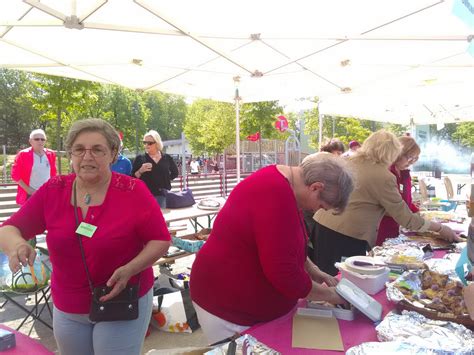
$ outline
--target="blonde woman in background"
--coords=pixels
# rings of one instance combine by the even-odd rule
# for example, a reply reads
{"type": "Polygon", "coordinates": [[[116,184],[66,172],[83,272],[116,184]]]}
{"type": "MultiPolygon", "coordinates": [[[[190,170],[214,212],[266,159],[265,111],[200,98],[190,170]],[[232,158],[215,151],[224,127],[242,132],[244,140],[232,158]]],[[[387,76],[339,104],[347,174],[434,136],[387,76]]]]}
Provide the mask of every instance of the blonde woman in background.
{"type": "Polygon", "coordinates": [[[160,135],[154,130],[149,130],[144,136],[143,141],[145,153],[137,156],[133,162],[132,176],[140,179],[144,181],[150,191],[155,198],[162,209],[166,209],[166,199],[165,190],[171,190],[171,181],[178,176],[178,168],[171,156],[162,152],[163,144],[160,135]]]}
{"type": "Polygon", "coordinates": [[[316,265],[323,271],[335,276],[339,270],[333,265],[342,258],[357,255],[365,255],[367,251],[375,245],[378,226],[383,216],[387,213],[399,224],[410,230],[422,232],[430,230],[439,233],[440,237],[449,241],[459,240],[458,236],[447,226],[426,220],[411,211],[401,196],[397,185],[395,176],[390,172],[389,167],[399,157],[403,146],[394,134],[381,129],[368,137],[356,154],[348,159],[348,164],[354,175],[355,187],[350,197],[348,207],[340,214],[336,214],[332,211],[319,210],[315,213],[314,218],[316,222],[315,238],[313,242],[314,252],[311,256],[316,265]]]}

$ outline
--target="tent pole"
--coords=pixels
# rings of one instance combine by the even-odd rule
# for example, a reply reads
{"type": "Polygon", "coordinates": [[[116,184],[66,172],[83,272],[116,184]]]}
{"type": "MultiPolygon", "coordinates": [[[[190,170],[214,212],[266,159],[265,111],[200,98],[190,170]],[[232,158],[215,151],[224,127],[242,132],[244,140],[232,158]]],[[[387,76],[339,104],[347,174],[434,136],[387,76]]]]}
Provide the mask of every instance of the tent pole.
{"type": "Polygon", "coordinates": [[[320,112],[320,100],[318,103],[318,107],[319,125],[319,137],[318,135],[319,143],[319,149],[320,151],[322,146],[323,128],[323,116],[320,112]]]}
{"type": "Polygon", "coordinates": [[[235,92],[235,100],[236,122],[236,178],[236,182],[239,183],[240,181],[240,103],[239,90],[238,85],[240,81],[240,77],[237,76],[233,78],[236,87],[235,92]]]}
{"type": "Polygon", "coordinates": [[[188,189],[187,178],[187,173],[186,154],[186,140],[184,132],[181,132],[181,174],[182,176],[184,189],[188,189]]]}

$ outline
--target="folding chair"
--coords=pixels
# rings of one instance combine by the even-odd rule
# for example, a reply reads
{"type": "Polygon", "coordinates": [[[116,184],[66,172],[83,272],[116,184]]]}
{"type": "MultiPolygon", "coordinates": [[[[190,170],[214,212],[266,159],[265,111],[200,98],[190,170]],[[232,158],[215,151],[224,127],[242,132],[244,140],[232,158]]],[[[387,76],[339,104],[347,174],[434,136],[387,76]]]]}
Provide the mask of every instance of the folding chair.
{"type": "Polygon", "coordinates": [[[461,198],[455,196],[453,186],[450,178],[446,176],[444,178],[444,184],[446,189],[447,197],[447,201],[454,204],[454,210],[455,212],[458,205],[458,204],[462,203],[466,203],[466,199],[461,198]]]}

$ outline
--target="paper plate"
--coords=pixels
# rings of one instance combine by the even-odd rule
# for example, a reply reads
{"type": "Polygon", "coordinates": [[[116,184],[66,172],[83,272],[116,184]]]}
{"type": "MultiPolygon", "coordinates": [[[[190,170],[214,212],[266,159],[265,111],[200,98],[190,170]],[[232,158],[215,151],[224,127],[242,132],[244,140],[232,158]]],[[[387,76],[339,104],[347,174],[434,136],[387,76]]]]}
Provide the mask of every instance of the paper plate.
{"type": "Polygon", "coordinates": [[[385,272],[386,266],[366,266],[354,265],[354,261],[367,262],[373,264],[381,264],[382,262],[378,259],[372,257],[364,256],[353,256],[345,259],[345,264],[347,268],[358,273],[363,274],[373,275],[380,274],[385,272]]]}

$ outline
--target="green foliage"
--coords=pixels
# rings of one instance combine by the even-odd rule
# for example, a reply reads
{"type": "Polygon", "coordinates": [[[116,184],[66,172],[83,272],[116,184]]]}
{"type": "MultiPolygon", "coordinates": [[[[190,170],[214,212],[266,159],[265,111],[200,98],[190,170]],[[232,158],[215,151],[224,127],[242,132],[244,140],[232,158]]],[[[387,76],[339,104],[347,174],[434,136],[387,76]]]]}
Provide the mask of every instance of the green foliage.
{"type": "MultiPolygon", "coordinates": [[[[358,120],[354,118],[346,117],[324,116],[323,123],[323,142],[331,138],[339,138],[346,146],[351,140],[356,140],[362,142],[373,132],[367,126],[373,126],[371,122],[358,120]]],[[[317,107],[304,113],[305,125],[305,134],[310,137],[310,146],[316,149],[319,147],[319,111],[317,107]]]]}
{"type": "Polygon", "coordinates": [[[99,99],[96,94],[100,87],[100,85],[96,83],[81,80],[45,75],[35,75],[32,82],[36,89],[31,91],[29,96],[34,108],[40,112],[40,120],[44,125],[49,136],[56,136],[56,141],[50,139],[51,146],[56,149],[62,149],[62,140],[65,133],[74,120],[82,118],[87,118],[87,108],[93,105],[99,99]],[[53,122],[57,123],[54,126],[53,122]]]}
{"type": "Polygon", "coordinates": [[[408,126],[403,125],[399,124],[389,123],[390,124],[386,124],[384,128],[388,131],[392,132],[394,134],[398,137],[402,136],[410,130],[408,126]]]}
{"type": "Polygon", "coordinates": [[[184,127],[184,133],[191,146],[192,150],[195,155],[208,154],[217,154],[223,152],[225,148],[235,142],[235,115],[234,106],[228,103],[224,103],[206,99],[201,99],[193,102],[187,112],[184,127]]]}
{"type": "Polygon", "coordinates": [[[283,108],[279,106],[278,101],[268,101],[264,102],[250,103],[243,104],[241,109],[240,132],[241,139],[245,139],[248,135],[260,132],[261,137],[267,139],[282,139],[282,134],[275,128],[274,124],[278,115],[282,114],[283,108]]]}
{"type": "Polygon", "coordinates": [[[459,124],[458,125],[456,130],[453,134],[453,138],[457,139],[462,146],[474,148],[474,122],[464,122],[459,124]]]}
{"type": "Polygon", "coordinates": [[[43,128],[37,119],[38,113],[34,108],[32,104],[27,98],[29,93],[32,89],[30,74],[24,72],[5,69],[0,69],[0,141],[11,149],[8,153],[16,153],[16,150],[28,146],[28,136],[32,129],[37,128],[43,128]]]}
{"type": "Polygon", "coordinates": [[[137,151],[141,148],[141,139],[146,130],[145,120],[149,117],[149,112],[144,103],[140,94],[132,90],[118,86],[108,85],[103,85],[98,96],[102,99],[98,102],[97,112],[97,116],[110,122],[118,131],[123,133],[123,143],[125,148],[131,149],[137,151]]]}
{"type": "Polygon", "coordinates": [[[186,115],[187,108],[184,97],[160,92],[148,92],[143,95],[147,107],[150,111],[150,115],[148,121],[146,122],[149,129],[154,129],[159,132],[163,140],[180,139],[182,129],[186,115]]]}

